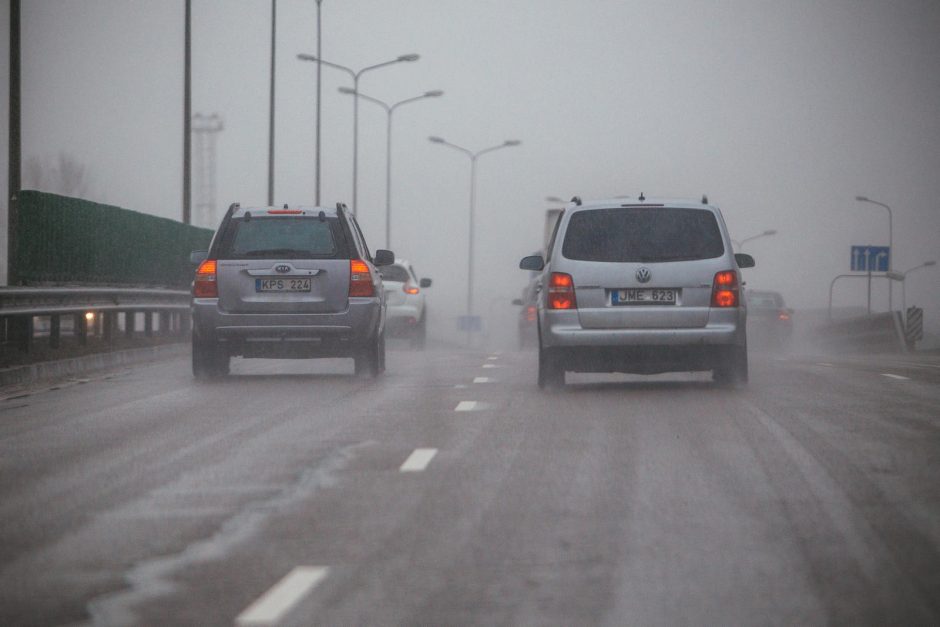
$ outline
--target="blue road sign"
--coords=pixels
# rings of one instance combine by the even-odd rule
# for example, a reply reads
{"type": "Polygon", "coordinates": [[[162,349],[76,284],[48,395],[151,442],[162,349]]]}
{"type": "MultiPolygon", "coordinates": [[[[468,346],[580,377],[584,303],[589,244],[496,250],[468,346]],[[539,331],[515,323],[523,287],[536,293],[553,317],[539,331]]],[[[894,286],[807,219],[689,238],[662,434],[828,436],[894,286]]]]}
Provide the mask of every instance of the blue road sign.
{"type": "Polygon", "coordinates": [[[853,245],[851,248],[851,271],[872,272],[887,272],[890,268],[890,247],[885,246],[853,245]]]}

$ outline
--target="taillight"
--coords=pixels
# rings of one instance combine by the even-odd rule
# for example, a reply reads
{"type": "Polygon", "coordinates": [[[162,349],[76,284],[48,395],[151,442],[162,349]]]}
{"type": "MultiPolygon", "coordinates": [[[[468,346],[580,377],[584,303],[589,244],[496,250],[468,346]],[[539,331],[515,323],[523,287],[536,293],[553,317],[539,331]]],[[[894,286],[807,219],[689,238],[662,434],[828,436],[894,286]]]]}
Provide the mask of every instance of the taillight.
{"type": "Polygon", "coordinates": [[[212,259],[207,259],[200,264],[196,271],[193,284],[193,296],[199,298],[218,298],[217,275],[217,261],[212,259]]]}
{"type": "Polygon", "coordinates": [[[366,263],[358,259],[352,259],[350,262],[350,270],[349,293],[349,297],[370,297],[374,296],[374,287],[369,267],[366,263]]]}
{"type": "Polygon", "coordinates": [[[403,290],[405,293],[414,295],[419,293],[419,288],[414,286],[405,284],[404,286],[403,284],[403,290]]]}
{"type": "Polygon", "coordinates": [[[782,321],[789,321],[790,319],[790,314],[787,312],[780,312],[778,316],[778,319],[782,321]]]}
{"type": "Polygon", "coordinates": [[[535,305],[529,305],[526,309],[525,317],[527,321],[532,322],[536,321],[537,309],[535,305]]]}
{"type": "Polygon", "coordinates": [[[571,275],[564,273],[553,272],[550,277],[548,292],[548,303],[547,305],[549,309],[577,309],[574,284],[571,275]]]}
{"type": "Polygon", "coordinates": [[[722,308],[737,307],[739,303],[739,292],[737,274],[735,271],[723,271],[715,274],[711,302],[711,306],[722,308]]]}

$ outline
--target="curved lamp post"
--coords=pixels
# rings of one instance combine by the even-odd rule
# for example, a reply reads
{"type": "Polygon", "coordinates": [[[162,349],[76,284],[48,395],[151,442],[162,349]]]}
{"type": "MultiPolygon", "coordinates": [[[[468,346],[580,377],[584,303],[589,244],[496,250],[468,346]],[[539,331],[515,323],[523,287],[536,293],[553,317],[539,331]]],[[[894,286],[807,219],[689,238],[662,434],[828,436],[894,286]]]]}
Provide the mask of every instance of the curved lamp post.
{"type": "Polygon", "coordinates": [[[469,229],[468,264],[467,299],[468,337],[469,340],[470,326],[469,319],[473,311],[473,257],[474,235],[475,190],[476,162],[481,155],[504,148],[521,145],[521,140],[507,140],[500,144],[474,152],[458,145],[451,143],[440,137],[430,136],[429,141],[449,147],[469,156],[471,164],[470,187],[469,229]]]}
{"type": "Polygon", "coordinates": [[[777,234],[777,230],[773,229],[768,229],[759,234],[745,238],[739,241],[732,239],[732,242],[736,247],[739,253],[740,252],[744,244],[749,241],[763,237],[770,236],[777,234]]]}
{"type": "Polygon", "coordinates": [[[907,270],[901,273],[902,279],[901,278],[902,290],[902,313],[903,311],[906,319],[906,277],[909,273],[922,268],[936,265],[936,260],[930,260],[907,270]]]}
{"type": "Polygon", "coordinates": [[[387,138],[386,171],[386,231],[385,248],[391,250],[390,230],[391,218],[391,206],[390,202],[391,188],[392,122],[394,110],[403,105],[428,98],[433,98],[442,96],[444,92],[440,90],[429,91],[424,94],[390,104],[362,93],[357,93],[355,89],[344,87],[339,87],[340,93],[356,96],[380,106],[387,112],[387,138]]]}
{"type": "MultiPolygon", "coordinates": [[[[353,79],[353,91],[358,92],[359,79],[363,73],[401,62],[414,62],[420,58],[418,54],[410,54],[402,55],[394,59],[362,68],[357,71],[345,66],[324,60],[314,55],[299,53],[296,58],[305,61],[310,61],[347,72],[353,79]]],[[[358,146],[358,98],[355,98],[353,112],[353,185],[351,206],[353,215],[356,216],[357,206],[358,146]]],[[[317,158],[318,165],[320,160],[318,153],[317,158]]]]}
{"type": "MultiPolygon", "coordinates": [[[[855,201],[873,204],[882,207],[887,210],[889,218],[889,245],[888,268],[889,272],[893,270],[893,260],[894,256],[893,241],[893,217],[891,208],[886,204],[868,198],[864,196],[856,196],[855,201]]],[[[889,284],[889,311],[893,310],[892,302],[893,290],[893,284],[889,284]]]]}

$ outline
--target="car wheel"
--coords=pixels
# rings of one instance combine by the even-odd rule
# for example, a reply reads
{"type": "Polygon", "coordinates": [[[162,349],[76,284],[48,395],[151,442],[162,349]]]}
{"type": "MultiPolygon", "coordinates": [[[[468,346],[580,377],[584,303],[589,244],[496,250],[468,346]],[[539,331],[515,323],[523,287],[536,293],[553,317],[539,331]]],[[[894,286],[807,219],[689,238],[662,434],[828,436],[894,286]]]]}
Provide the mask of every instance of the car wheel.
{"type": "Polygon", "coordinates": [[[199,380],[205,380],[229,374],[230,370],[230,357],[228,353],[209,342],[198,341],[194,338],[192,342],[192,369],[194,377],[199,380]]]}
{"type": "Polygon", "coordinates": [[[565,382],[565,377],[564,370],[558,359],[557,354],[552,350],[542,347],[540,342],[539,346],[538,365],[538,386],[542,389],[556,389],[564,386],[565,382]]]}
{"type": "Polygon", "coordinates": [[[725,357],[724,362],[713,370],[713,378],[714,382],[723,386],[734,387],[743,387],[748,383],[749,375],[747,347],[746,346],[736,346],[730,349],[725,357]]]}
{"type": "Polygon", "coordinates": [[[421,318],[412,333],[410,345],[412,349],[423,350],[426,342],[426,315],[421,318]]]}
{"type": "Polygon", "coordinates": [[[385,349],[384,334],[377,337],[358,351],[354,357],[354,363],[355,373],[362,376],[375,377],[384,370],[385,360],[385,349]]]}

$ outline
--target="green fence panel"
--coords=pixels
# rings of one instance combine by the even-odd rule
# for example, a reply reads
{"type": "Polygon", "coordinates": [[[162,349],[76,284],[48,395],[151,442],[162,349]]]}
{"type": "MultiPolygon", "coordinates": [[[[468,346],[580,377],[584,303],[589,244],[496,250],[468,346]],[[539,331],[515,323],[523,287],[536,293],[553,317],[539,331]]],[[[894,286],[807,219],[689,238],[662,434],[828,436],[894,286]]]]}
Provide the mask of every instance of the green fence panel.
{"type": "Polygon", "coordinates": [[[191,250],[207,249],[212,236],[212,230],[183,224],[177,221],[75,198],[31,190],[20,192],[14,236],[16,240],[14,267],[18,283],[27,285],[46,284],[80,284],[187,288],[192,280],[193,268],[188,261],[191,250]]]}

